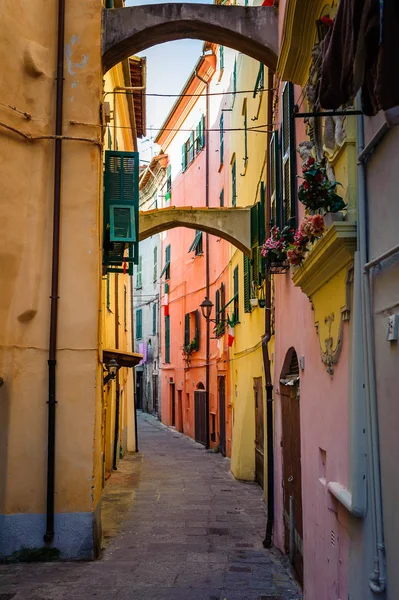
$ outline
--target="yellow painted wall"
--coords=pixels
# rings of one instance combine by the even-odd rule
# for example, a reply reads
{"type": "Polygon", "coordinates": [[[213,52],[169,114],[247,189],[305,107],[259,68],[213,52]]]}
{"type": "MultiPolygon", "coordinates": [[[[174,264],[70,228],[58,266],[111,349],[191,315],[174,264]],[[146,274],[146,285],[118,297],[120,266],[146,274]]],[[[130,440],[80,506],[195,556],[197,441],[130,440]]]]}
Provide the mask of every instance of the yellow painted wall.
{"type": "MultiPolygon", "coordinates": [[[[233,290],[233,271],[238,264],[239,272],[239,324],[234,328],[235,338],[231,352],[231,387],[233,410],[233,441],[231,463],[231,469],[235,477],[246,480],[254,480],[255,468],[255,415],[254,378],[262,377],[262,389],[265,385],[261,341],[265,325],[265,310],[257,307],[250,313],[244,313],[244,298],[243,253],[232,248],[230,275],[230,289],[233,290]]],[[[247,135],[248,145],[248,160],[246,166],[244,160],[244,131],[231,132],[231,159],[235,156],[237,168],[237,206],[249,206],[260,200],[260,185],[262,180],[266,185],[266,161],[267,137],[265,133],[255,133],[249,130],[247,135]]],[[[267,94],[264,92],[253,97],[253,93],[236,95],[232,114],[231,129],[242,129],[244,125],[243,109],[246,101],[248,128],[267,123],[267,94]]],[[[258,62],[244,55],[237,55],[237,90],[254,90],[259,68],[258,62]]],[[[267,71],[265,67],[263,80],[267,81],[267,71]]],[[[265,393],[263,399],[265,411],[265,393]]],[[[266,447],[266,430],[265,432],[265,449],[266,447]]]]}

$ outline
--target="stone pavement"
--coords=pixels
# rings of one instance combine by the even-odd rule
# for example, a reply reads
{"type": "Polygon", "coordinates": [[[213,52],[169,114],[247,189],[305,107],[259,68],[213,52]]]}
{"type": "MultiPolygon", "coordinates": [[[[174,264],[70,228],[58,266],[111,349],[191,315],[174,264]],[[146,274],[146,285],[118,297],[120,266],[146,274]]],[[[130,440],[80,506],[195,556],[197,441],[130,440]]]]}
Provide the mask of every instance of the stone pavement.
{"type": "Polygon", "coordinates": [[[188,438],[163,426],[151,416],[139,415],[139,437],[140,453],[130,455],[121,462],[117,472],[109,479],[104,496],[104,534],[106,546],[102,560],[83,563],[47,563],[0,565],[0,600],[265,600],[298,600],[302,597],[281,556],[276,550],[265,550],[262,545],[266,519],[262,493],[257,485],[235,481],[229,471],[229,460],[205,449],[188,438]]]}

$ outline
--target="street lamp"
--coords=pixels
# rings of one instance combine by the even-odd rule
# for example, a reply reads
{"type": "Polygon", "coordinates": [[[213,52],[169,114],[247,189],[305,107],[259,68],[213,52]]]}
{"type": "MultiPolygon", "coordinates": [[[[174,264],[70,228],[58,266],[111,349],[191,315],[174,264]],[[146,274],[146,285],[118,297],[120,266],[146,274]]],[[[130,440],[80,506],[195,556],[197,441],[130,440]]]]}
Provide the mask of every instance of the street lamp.
{"type": "Polygon", "coordinates": [[[105,363],[105,367],[108,372],[108,373],[104,378],[104,385],[106,385],[110,380],[115,379],[119,366],[116,360],[115,359],[111,359],[106,365],[105,363]]]}
{"type": "Polygon", "coordinates": [[[203,316],[206,320],[210,319],[210,317],[212,310],[213,306],[214,306],[211,300],[206,296],[202,303],[200,305],[201,311],[203,316]]]}

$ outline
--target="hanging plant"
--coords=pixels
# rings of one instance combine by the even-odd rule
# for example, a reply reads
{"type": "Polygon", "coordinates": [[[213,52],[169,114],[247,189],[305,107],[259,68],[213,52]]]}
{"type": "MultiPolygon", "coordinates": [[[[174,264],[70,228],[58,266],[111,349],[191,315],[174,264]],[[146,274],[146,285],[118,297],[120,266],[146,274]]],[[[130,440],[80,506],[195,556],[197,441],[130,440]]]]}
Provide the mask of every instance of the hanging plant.
{"type": "Polygon", "coordinates": [[[223,321],[219,321],[221,322],[217,323],[214,329],[214,334],[216,338],[219,338],[224,334],[226,327],[225,323],[223,321]]]}
{"type": "Polygon", "coordinates": [[[312,213],[318,212],[322,214],[331,213],[335,213],[343,209],[346,205],[342,197],[336,193],[337,186],[342,184],[335,181],[331,182],[327,177],[324,158],[321,162],[316,161],[314,157],[310,156],[307,161],[303,163],[302,168],[304,182],[300,186],[298,192],[298,197],[301,203],[312,213]]]}
{"type": "Polygon", "coordinates": [[[310,249],[310,244],[321,238],[325,231],[325,225],[323,217],[320,215],[313,215],[311,216],[305,216],[302,221],[299,228],[295,234],[293,243],[287,251],[287,257],[290,264],[294,266],[298,266],[302,263],[310,249]]]}
{"type": "Polygon", "coordinates": [[[293,243],[295,230],[287,226],[282,229],[274,225],[271,229],[270,236],[264,243],[261,250],[261,254],[269,266],[273,263],[281,263],[287,261],[287,252],[289,245],[293,243]]]}
{"type": "Polygon", "coordinates": [[[186,367],[189,368],[190,366],[192,353],[197,349],[197,343],[196,339],[194,339],[189,342],[189,344],[183,346],[182,348],[183,358],[186,364],[186,367]]]}

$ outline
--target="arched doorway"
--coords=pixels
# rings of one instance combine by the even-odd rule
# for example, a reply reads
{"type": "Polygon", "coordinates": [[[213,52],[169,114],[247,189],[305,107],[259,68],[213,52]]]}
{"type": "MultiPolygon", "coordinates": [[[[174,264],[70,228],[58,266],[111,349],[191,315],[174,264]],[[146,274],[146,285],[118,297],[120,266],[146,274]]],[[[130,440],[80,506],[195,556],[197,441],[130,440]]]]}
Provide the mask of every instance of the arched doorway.
{"type": "Polygon", "coordinates": [[[301,583],[303,582],[303,533],[302,508],[301,451],[300,410],[300,383],[298,357],[294,348],[290,348],[287,352],[280,378],[281,415],[282,421],[283,494],[284,545],[301,583]]]}
{"type": "Polygon", "coordinates": [[[208,417],[206,409],[206,391],[204,385],[200,382],[194,392],[194,411],[195,441],[196,441],[206,446],[207,444],[207,424],[206,422],[209,417],[208,417]]]}

